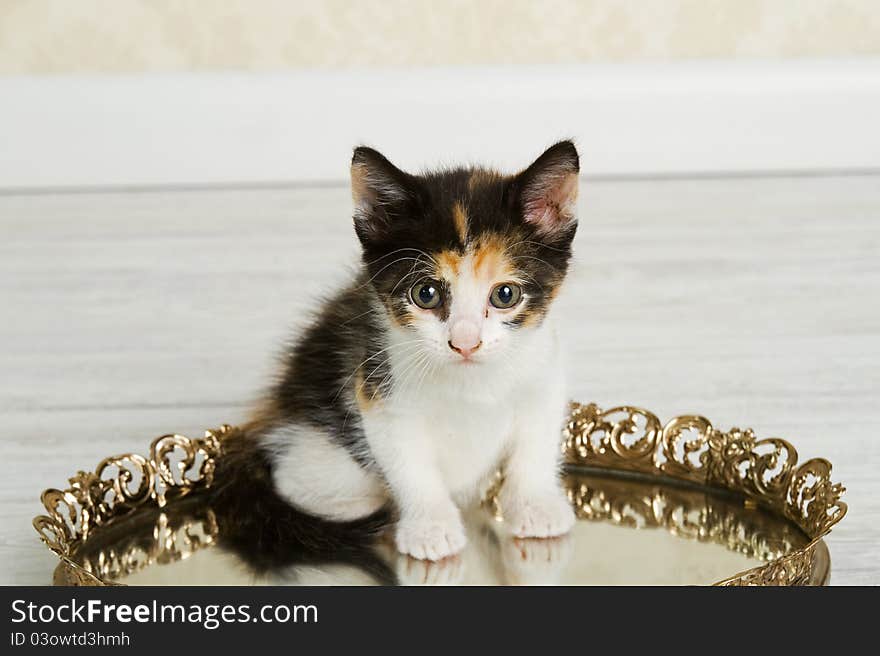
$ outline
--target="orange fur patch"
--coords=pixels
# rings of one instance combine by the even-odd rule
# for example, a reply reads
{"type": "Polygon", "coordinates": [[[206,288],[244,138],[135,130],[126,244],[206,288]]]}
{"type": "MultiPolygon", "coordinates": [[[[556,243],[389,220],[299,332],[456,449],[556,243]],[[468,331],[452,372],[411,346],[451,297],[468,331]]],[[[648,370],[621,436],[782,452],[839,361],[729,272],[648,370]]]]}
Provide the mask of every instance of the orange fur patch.
{"type": "Polygon", "coordinates": [[[353,201],[357,204],[372,200],[367,183],[367,175],[368,171],[366,166],[360,165],[353,165],[351,168],[351,189],[353,201]]]}
{"type": "Polygon", "coordinates": [[[452,215],[457,233],[462,244],[467,243],[468,227],[468,217],[461,203],[456,202],[453,207],[452,215]]]}
{"type": "Polygon", "coordinates": [[[368,385],[364,378],[362,370],[358,370],[355,378],[354,385],[355,400],[360,410],[365,411],[376,407],[381,401],[381,394],[378,393],[378,388],[368,385]]]}
{"type": "Polygon", "coordinates": [[[473,268],[476,276],[486,278],[492,281],[500,282],[511,275],[514,269],[506,256],[507,242],[500,236],[489,236],[484,238],[473,248],[473,268]]]}
{"type": "Polygon", "coordinates": [[[459,274],[462,256],[454,251],[447,250],[437,253],[433,257],[437,264],[437,275],[448,280],[455,279],[459,274]]]}

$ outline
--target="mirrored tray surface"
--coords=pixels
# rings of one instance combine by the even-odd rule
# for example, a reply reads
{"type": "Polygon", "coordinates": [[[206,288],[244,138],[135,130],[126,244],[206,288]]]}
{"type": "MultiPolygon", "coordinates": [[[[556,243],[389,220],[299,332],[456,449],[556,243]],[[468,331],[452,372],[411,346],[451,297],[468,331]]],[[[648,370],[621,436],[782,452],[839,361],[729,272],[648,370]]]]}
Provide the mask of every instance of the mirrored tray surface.
{"type": "Polygon", "coordinates": [[[841,486],[830,482],[830,464],[818,458],[798,466],[795,449],[783,440],[756,440],[750,431],[720,432],[701,416],[677,417],[663,427],[654,415],[638,408],[621,407],[602,412],[596,405],[574,405],[562,439],[567,465],[563,482],[579,519],[570,535],[550,540],[521,540],[507,536],[491,491],[481,506],[464,510],[469,544],[459,556],[436,563],[415,560],[396,553],[390,538],[392,523],[389,517],[374,517],[347,531],[292,511],[247,511],[234,502],[237,484],[219,484],[242,434],[227,425],[196,440],[173,434],[154,440],[148,458],[131,454],[103,460],[93,473],[79,472],[67,490],[45,490],[42,499],[49,513],[33,520],[44,541],[62,558],[55,573],[56,584],[198,585],[600,584],[776,584],[823,585],[829,580],[830,558],[822,538],[845,513],[841,486]]]}

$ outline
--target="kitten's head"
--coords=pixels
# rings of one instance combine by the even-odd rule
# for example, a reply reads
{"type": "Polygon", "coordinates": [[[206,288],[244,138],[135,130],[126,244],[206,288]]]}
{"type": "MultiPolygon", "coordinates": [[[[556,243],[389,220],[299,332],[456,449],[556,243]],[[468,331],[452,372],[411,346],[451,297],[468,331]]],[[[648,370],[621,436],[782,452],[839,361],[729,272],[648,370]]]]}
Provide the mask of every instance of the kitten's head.
{"type": "Polygon", "coordinates": [[[577,150],[569,140],[553,145],[525,170],[510,177],[479,168],[456,169],[415,176],[400,170],[374,149],[363,147],[355,149],[351,167],[355,230],[362,244],[365,268],[393,326],[406,333],[436,362],[451,365],[486,363],[499,356],[521,336],[541,326],[565,276],[577,223],[574,213],[578,182],[579,162],[577,150]]]}

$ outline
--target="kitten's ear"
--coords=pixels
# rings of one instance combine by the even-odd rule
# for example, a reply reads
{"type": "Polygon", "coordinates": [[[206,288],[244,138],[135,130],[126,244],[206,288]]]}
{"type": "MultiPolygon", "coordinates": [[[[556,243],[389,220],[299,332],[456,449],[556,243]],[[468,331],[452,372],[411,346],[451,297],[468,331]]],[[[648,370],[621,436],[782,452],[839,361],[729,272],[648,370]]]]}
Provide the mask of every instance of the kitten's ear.
{"type": "Polygon", "coordinates": [[[413,177],[396,167],[378,151],[361,145],[355,149],[351,164],[351,186],[354,205],[354,220],[356,232],[362,244],[380,235],[390,224],[398,210],[412,199],[413,177]]]}
{"type": "Polygon", "coordinates": [[[570,141],[562,141],[547,149],[540,157],[514,179],[516,191],[516,200],[524,221],[534,227],[538,234],[550,237],[563,236],[576,226],[575,205],[578,189],[579,157],[575,145],[570,141]]]}

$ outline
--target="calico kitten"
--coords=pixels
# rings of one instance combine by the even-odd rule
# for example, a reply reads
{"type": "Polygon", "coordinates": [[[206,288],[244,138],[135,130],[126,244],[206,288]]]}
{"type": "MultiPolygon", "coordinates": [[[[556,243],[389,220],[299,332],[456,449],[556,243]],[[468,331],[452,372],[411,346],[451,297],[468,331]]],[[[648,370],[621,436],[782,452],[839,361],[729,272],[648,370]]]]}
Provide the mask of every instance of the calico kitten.
{"type": "Polygon", "coordinates": [[[566,274],[577,224],[574,212],[580,159],[571,141],[554,144],[523,172],[509,177],[483,168],[463,168],[416,175],[401,171],[374,149],[357,147],[351,165],[355,231],[362,245],[362,267],[355,281],[328,302],[286,357],[284,372],[249,429],[271,464],[271,475],[280,494],[298,509],[331,521],[351,521],[373,514],[392,501],[399,516],[395,537],[397,549],[416,558],[438,560],[462,550],[466,539],[458,505],[473,499],[500,464],[506,476],[500,499],[506,522],[516,537],[548,537],[567,533],[575,518],[559,484],[560,431],[566,409],[561,352],[549,312],[566,274]]]}

